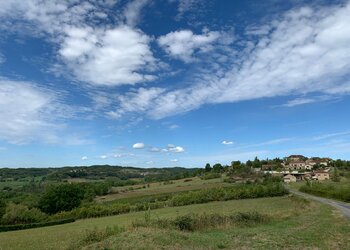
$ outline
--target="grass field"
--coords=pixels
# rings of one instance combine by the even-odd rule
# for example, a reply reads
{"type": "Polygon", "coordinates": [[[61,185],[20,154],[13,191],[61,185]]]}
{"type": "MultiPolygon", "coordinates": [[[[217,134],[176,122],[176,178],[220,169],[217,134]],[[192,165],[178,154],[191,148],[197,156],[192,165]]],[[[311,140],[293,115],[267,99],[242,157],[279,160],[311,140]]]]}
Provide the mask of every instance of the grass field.
{"type": "MultiPolygon", "coordinates": [[[[257,211],[279,219],[272,223],[255,227],[231,228],[211,230],[203,232],[187,233],[175,230],[165,230],[150,228],[129,229],[127,232],[113,236],[97,244],[93,245],[91,249],[99,248],[104,249],[196,249],[241,248],[281,248],[284,244],[288,248],[303,248],[302,246],[315,249],[350,249],[350,223],[346,221],[336,212],[327,206],[312,202],[305,211],[301,208],[294,198],[286,197],[267,198],[227,201],[172,208],[165,208],[151,211],[151,218],[169,218],[193,212],[198,213],[218,213],[229,214],[235,212],[257,211]]],[[[0,233],[0,249],[65,249],[82,237],[87,229],[100,228],[116,225],[129,228],[133,220],[144,218],[144,212],[137,212],[116,216],[82,220],[74,223],[63,225],[19,231],[0,233]]]]}
{"type": "Polygon", "coordinates": [[[111,193],[107,195],[98,197],[96,199],[97,202],[111,201],[120,199],[140,197],[151,195],[168,193],[185,191],[196,190],[206,188],[218,187],[223,186],[233,186],[230,184],[223,182],[223,177],[214,179],[207,180],[203,180],[197,177],[193,177],[195,178],[190,178],[171,181],[168,185],[163,182],[150,183],[149,186],[146,184],[139,184],[130,186],[118,187],[113,187],[111,193]]]}

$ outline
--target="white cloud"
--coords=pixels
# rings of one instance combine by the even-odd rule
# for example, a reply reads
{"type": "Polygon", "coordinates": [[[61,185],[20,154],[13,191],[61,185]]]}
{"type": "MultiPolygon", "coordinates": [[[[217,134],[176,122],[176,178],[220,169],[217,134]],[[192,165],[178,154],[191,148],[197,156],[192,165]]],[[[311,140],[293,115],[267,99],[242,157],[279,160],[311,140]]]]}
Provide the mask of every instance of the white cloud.
{"type": "MultiPolygon", "coordinates": [[[[25,25],[12,29],[16,32],[24,27],[32,27],[30,31],[35,35],[40,35],[45,34],[45,38],[55,44],[54,48],[59,48],[56,54],[78,80],[98,85],[114,85],[131,84],[148,81],[155,77],[145,72],[153,71],[155,66],[155,60],[149,46],[150,38],[139,30],[131,28],[123,23],[123,16],[113,14],[113,19],[117,24],[111,25],[107,22],[101,22],[101,19],[107,19],[108,13],[106,8],[114,4],[114,1],[100,1],[92,3],[85,1],[63,1],[55,0],[51,1],[31,0],[24,1],[16,0],[10,0],[0,2],[0,21],[4,23],[8,22],[8,25],[1,25],[0,28],[7,29],[11,29],[13,21],[25,22],[30,25],[25,25]]],[[[136,1],[134,5],[140,5],[136,1]]],[[[132,20],[128,16],[127,20],[132,20]]]]}
{"type": "Polygon", "coordinates": [[[174,162],[178,162],[178,159],[172,159],[169,161],[174,162]]]}
{"type": "Polygon", "coordinates": [[[171,130],[174,130],[180,128],[180,126],[176,124],[173,124],[169,126],[170,131],[171,130]]]}
{"type": "Polygon", "coordinates": [[[328,95],[322,95],[324,96],[308,97],[302,97],[293,99],[282,105],[280,106],[289,107],[293,107],[301,105],[308,104],[325,101],[334,99],[337,97],[328,95]]]}
{"type": "Polygon", "coordinates": [[[63,60],[79,80],[98,85],[114,85],[131,84],[148,81],[154,79],[154,76],[137,72],[146,70],[149,65],[156,63],[148,44],[150,40],[147,35],[138,30],[135,30],[127,26],[119,26],[114,28],[104,30],[102,29],[94,29],[90,27],[79,28],[71,27],[66,30],[67,35],[64,39],[63,43],[59,52],[63,60]]]}
{"type": "Polygon", "coordinates": [[[175,58],[180,59],[188,63],[193,60],[193,55],[198,52],[206,53],[210,51],[214,50],[214,43],[220,42],[231,43],[233,40],[224,39],[220,39],[225,35],[220,32],[204,30],[203,33],[198,35],[193,33],[191,30],[179,30],[167,34],[158,38],[158,44],[170,55],[175,58]]]}
{"type": "Polygon", "coordinates": [[[344,132],[332,133],[320,135],[312,138],[314,140],[321,140],[328,139],[330,138],[343,136],[350,135],[350,131],[346,131],[344,132]]]}
{"type": "Polygon", "coordinates": [[[88,158],[87,156],[83,156],[81,159],[82,160],[84,161],[89,159],[88,158]]]}
{"type": "Polygon", "coordinates": [[[145,146],[145,144],[141,142],[140,142],[133,144],[133,148],[136,149],[143,149],[145,146]]]}
{"type": "Polygon", "coordinates": [[[228,141],[224,140],[224,142],[223,140],[221,144],[226,145],[231,145],[234,143],[232,141],[228,141]]]}
{"type": "Polygon", "coordinates": [[[344,77],[349,76],[350,68],[350,21],[350,3],[332,8],[314,9],[305,7],[300,9],[290,11],[285,15],[269,24],[273,29],[269,34],[260,36],[256,45],[250,41],[246,41],[246,47],[242,51],[235,64],[223,74],[204,73],[196,79],[196,83],[187,88],[164,92],[156,98],[151,109],[147,113],[153,118],[158,119],[168,116],[189,111],[208,103],[223,103],[279,96],[313,93],[336,94],[345,94],[350,92],[350,81],[343,81],[344,77]]]}
{"type": "Polygon", "coordinates": [[[145,7],[149,2],[149,0],[134,0],[127,5],[124,11],[124,15],[126,19],[126,23],[130,26],[135,26],[138,22],[140,18],[140,13],[143,7],[145,7]]]}
{"type": "Polygon", "coordinates": [[[147,161],[146,164],[154,164],[154,161],[147,161]]]}
{"type": "Polygon", "coordinates": [[[16,81],[0,78],[0,138],[14,144],[19,144],[28,143],[32,141],[41,141],[49,143],[55,143],[60,140],[57,134],[64,126],[64,124],[60,122],[60,118],[64,118],[70,112],[64,105],[60,103],[59,98],[55,93],[47,89],[37,87],[35,84],[27,82],[16,81]]]}
{"type": "Polygon", "coordinates": [[[109,157],[106,155],[102,155],[98,158],[103,159],[107,159],[109,157]]]}
{"type": "Polygon", "coordinates": [[[149,150],[152,152],[161,152],[161,149],[156,147],[153,147],[149,150]]]}
{"type": "Polygon", "coordinates": [[[169,148],[169,151],[175,153],[181,153],[185,152],[185,149],[184,148],[180,146],[176,146],[176,147],[169,148]]]}
{"type": "Polygon", "coordinates": [[[133,112],[145,112],[152,108],[155,98],[160,97],[158,96],[166,90],[159,88],[150,88],[148,89],[144,88],[140,88],[135,91],[129,92],[123,96],[121,95],[116,97],[117,101],[119,105],[117,110],[107,112],[106,115],[111,118],[116,119],[120,118],[123,114],[133,112]]]}

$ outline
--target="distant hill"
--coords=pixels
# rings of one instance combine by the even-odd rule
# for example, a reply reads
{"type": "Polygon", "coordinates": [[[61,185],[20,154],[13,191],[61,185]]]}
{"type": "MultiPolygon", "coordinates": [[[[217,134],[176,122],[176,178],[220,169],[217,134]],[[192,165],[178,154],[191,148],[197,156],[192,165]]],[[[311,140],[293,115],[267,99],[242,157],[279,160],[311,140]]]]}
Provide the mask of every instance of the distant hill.
{"type": "Polygon", "coordinates": [[[67,179],[72,179],[81,178],[91,180],[102,180],[110,178],[116,178],[124,180],[135,178],[142,178],[150,180],[164,180],[188,177],[193,175],[198,169],[194,168],[191,169],[178,167],[168,168],[141,168],[117,166],[105,165],[94,165],[90,166],[79,166],[55,168],[0,168],[0,181],[17,180],[40,177],[46,180],[54,180],[61,181],[67,179]]]}

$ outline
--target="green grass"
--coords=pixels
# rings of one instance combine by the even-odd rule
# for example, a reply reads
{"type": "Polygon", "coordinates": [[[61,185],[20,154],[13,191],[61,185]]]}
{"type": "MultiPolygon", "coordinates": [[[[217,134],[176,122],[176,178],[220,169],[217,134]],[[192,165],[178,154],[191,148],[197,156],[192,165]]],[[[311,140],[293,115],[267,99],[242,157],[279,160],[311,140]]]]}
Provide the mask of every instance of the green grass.
{"type": "Polygon", "coordinates": [[[0,249],[67,249],[86,236],[86,230],[102,230],[107,227],[124,227],[126,231],[121,232],[88,246],[88,249],[223,249],[249,249],[253,248],[262,249],[350,249],[350,223],[346,220],[335,210],[328,206],[313,202],[308,203],[299,198],[285,196],[279,197],[225,201],[179,207],[171,207],[151,211],[151,219],[173,218],[191,213],[205,213],[209,214],[213,213],[227,215],[239,212],[252,212],[257,211],[274,219],[269,223],[253,226],[238,226],[192,232],[184,232],[173,229],[164,229],[143,227],[139,228],[132,228],[131,223],[136,220],[144,220],[145,212],[138,212],[108,217],[80,220],[70,224],[11,232],[0,233],[0,249]]]}
{"type": "Polygon", "coordinates": [[[233,186],[230,184],[223,182],[223,177],[214,179],[207,180],[203,180],[197,177],[192,177],[194,178],[189,178],[177,180],[171,181],[171,184],[164,184],[164,182],[149,183],[149,188],[147,184],[140,184],[129,186],[120,187],[116,187],[112,188],[112,193],[104,196],[97,197],[95,200],[98,202],[103,202],[129,198],[142,197],[152,195],[162,194],[169,193],[187,191],[196,190],[206,188],[218,187],[227,186],[233,186]],[[191,179],[192,181],[185,182],[186,179],[188,180],[191,179]],[[147,188],[143,188],[144,185],[147,188]]]}
{"type": "MultiPolygon", "coordinates": [[[[11,232],[0,233],[0,249],[65,249],[75,240],[83,236],[85,230],[95,228],[104,228],[108,226],[122,226],[127,227],[131,225],[132,221],[144,218],[144,212],[137,212],[122,215],[92,219],[80,220],[70,224],[11,232]]],[[[191,212],[202,213],[218,213],[229,214],[235,212],[258,211],[265,214],[281,217],[293,214],[295,209],[289,197],[274,197],[272,198],[253,199],[241,200],[237,200],[222,202],[216,202],[180,207],[173,207],[150,211],[152,218],[170,218],[186,214],[191,212]]]]}
{"type": "Polygon", "coordinates": [[[291,186],[299,190],[300,191],[327,198],[339,200],[345,202],[350,202],[350,179],[342,178],[340,182],[333,182],[332,180],[322,181],[314,181],[308,186],[306,182],[302,182],[294,183],[291,186]]]}
{"type": "Polygon", "coordinates": [[[90,245],[87,249],[350,249],[350,223],[342,218],[328,206],[317,203],[311,203],[312,208],[295,216],[260,225],[241,227],[240,226],[194,232],[185,232],[174,229],[162,229],[149,227],[139,228],[115,235],[98,243],[90,245]]]}

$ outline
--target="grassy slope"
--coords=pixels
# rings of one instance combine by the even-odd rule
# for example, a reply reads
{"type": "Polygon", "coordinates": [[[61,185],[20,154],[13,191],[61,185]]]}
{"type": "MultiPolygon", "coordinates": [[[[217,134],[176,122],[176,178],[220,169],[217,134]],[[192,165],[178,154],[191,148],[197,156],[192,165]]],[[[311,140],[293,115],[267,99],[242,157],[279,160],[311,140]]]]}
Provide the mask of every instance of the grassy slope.
{"type": "MultiPolygon", "coordinates": [[[[155,210],[150,213],[152,218],[162,217],[167,218],[192,212],[203,213],[231,213],[241,211],[257,211],[279,218],[286,218],[269,224],[252,227],[229,228],[190,233],[171,230],[148,228],[140,228],[131,230],[91,246],[91,249],[187,249],[252,248],[263,248],[268,249],[281,248],[344,249],[350,249],[350,223],[329,207],[318,203],[311,203],[310,208],[302,214],[295,213],[301,208],[289,197],[275,197],[258,199],[217,202],[180,207],[155,210]]],[[[135,219],[141,219],[145,216],[143,212],[137,212],[123,215],[93,219],[82,220],[71,224],[12,232],[0,233],[0,249],[65,249],[84,234],[85,229],[91,229],[95,227],[102,228],[115,225],[128,226],[135,219]]]]}
{"type": "Polygon", "coordinates": [[[164,185],[163,182],[151,183],[149,187],[143,188],[141,188],[144,184],[138,185],[120,187],[116,187],[112,189],[112,193],[104,196],[97,197],[95,201],[101,202],[106,201],[110,201],[119,199],[139,197],[150,195],[166,193],[178,192],[185,191],[196,190],[204,188],[208,188],[222,186],[232,186],[232,184],[224,183],[221,178],[214,179],[208,180],[202,180],[197,177],[192,178],[186,178],[188,179],[192,179],[192,181],[184,182],[185,179],[177,180],[173,181],[173,183],[164,185]],[[135,190],[129,190],[129,188],[133,188],[135,190]],[[141,189],[136,189],[140,187],[141,189]]]}
{"type": "MultiPolygon", "coordinates": [[[[49,227],[10,232],[0,233],[0,249],[65,249],[73,240],[78,238],[83,234],[85,229],[91,229],[95,227],[103,227],[116,225],[123,226],[129,225],[133,220],[144,217],[144,212],[137,212],[123,215],[92,219],[81,220],[74,223],[49,227]]],[[[285,197],[239,200],[220,202],[216,202],[180,207],[170,208],[166,208],[152,211],[152,217],[173,217],[191,212],[208,212],[231,213],[237,211],[258,211],[276,216],[281,216],[293,213],[295,210],[289,198],[285,197]]]]}
{"type": "Polygon", "coordinates": [[[350,223],[339,218],[335,218],[330,208],[326,206],[317,204],[317,209],[293,218],[269,224],[252,227],[243,227],[218,229],[201,232],[182,232],[177,230],[146,228],[142,228],[111,237],[106,240],[88,247],[88,249],[224,249],[311,249],[350,249],[350,223]]]}

